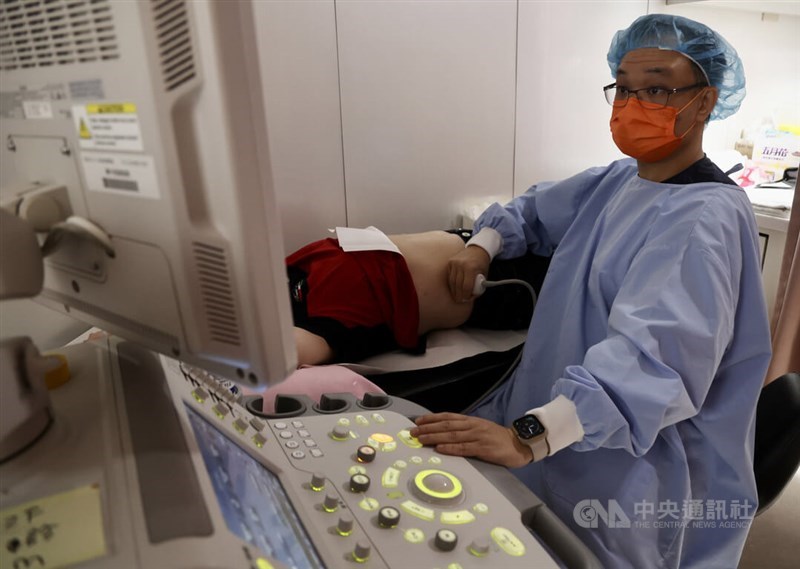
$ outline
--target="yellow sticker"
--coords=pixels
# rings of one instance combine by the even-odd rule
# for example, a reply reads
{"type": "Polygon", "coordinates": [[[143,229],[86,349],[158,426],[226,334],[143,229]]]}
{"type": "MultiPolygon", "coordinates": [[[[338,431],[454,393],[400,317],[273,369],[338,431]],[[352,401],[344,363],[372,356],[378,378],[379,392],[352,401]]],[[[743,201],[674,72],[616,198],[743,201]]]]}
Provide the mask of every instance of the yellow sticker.
{"type": "Polygon", "coordinates": [[[88,113],[93,114],[136,114],[136,105],[132,103],[107,103],[105,104],[87,104],[86,107],[88,113]]]}
{"type": "Polygon", "coordinates": [[[0,569],[12,569],[22,567],[52,568],[69,566],[93,559],[106,554],[107,550],[105,539],[99,485],[91,485],[34,500],[27,503],[2,510],[0,516],[2,520],[3,542],[0,548],[0,569]]]}

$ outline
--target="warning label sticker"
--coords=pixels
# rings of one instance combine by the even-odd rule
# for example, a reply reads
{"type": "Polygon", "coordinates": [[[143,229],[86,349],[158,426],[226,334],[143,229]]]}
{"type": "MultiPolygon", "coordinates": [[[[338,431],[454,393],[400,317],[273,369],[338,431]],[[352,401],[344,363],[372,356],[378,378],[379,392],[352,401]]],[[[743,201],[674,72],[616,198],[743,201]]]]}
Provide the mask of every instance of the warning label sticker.
{"type": "Polygon", "coordinates": [[[72,106],[74,124],[78,134],[81,148],[99,150],[138,151],[143,150],[143,146],[136,106],[132,103],[91,103],[72,106]]]}
{"type": "Polygon", "coordinates": [[[98,152],[81,152],[81,159],[87,186],[91,191],[108,192],[138,197],[153,198],[160,198],[153,157],[141,154],[130,155],[98,152]]]}

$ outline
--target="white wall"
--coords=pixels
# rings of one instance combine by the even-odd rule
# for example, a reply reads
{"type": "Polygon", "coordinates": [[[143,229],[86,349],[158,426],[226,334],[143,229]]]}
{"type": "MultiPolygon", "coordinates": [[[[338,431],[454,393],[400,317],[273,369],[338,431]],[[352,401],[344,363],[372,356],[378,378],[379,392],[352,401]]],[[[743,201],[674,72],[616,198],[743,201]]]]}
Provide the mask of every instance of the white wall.
{"type": "Polygon", "coordinates": [[[286,250],[290,252],[311,241],[325,237],[325,228],[346,225],[345,199],[339,90],[336,20],[333,0],[318,1],[272,0],[254,2],[264,94],[267,109],[268,135],[274,182],[276,187],[286,250]]]}
{"type": "Polygon", "coordinates": [[[375,225],[387,232],[412,232],[454,226],[463,203],[491,198],[505,200],[511,198],[513,167],[516,29],[517,6],[515,1],[489,0],[463,2],[433,1],[419,2],[383,2],[337,1],[337,17],[348,224],[355,226],[375,225]]]}
{"type": "Polygon", "coordinates": [[[611,108],[604,99],[602,87],[614,81],[605,58],[610,40],[617,30],[625,28],[637,17],[646,14],[647,0],[620,2],[576,1],[567,0],[558,2],[520,2],[519,18],[518,83],[515,177],[515,196],[539,181],[562,179],[591,166],[606,164],[622,156],[611,139],[609,127],[611,108]]]}

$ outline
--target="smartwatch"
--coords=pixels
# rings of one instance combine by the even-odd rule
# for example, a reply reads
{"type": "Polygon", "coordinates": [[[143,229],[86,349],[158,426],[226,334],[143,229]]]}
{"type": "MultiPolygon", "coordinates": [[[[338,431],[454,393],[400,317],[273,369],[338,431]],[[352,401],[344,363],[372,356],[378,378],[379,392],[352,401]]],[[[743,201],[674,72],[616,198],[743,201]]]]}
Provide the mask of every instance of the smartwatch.
{"type": "Polygon", "coordinates": [[[519,441],[525,445],[530,446],[533,456],[533,462],[537,462],[549,455],[549,445],[547,441],[547,429],[537,417],[531,414],[527,414],[513,421],[512,426],[515,433],[519,441]]]}

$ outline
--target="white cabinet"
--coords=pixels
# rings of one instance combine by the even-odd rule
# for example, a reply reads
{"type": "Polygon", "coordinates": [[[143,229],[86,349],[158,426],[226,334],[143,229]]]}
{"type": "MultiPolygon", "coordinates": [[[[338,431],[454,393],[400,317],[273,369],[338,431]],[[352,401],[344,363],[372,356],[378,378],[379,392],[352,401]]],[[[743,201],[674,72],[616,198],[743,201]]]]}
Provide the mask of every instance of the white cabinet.
{"type": "Polygon", "coordinates": [[[788,227],[788,219],[775,217],[760,213],[756,213],[756,219],[758,226],[761,255],[762,279],[768,312],[771,318],[775,302],[786,241],[786,234],[788,227]]]}

